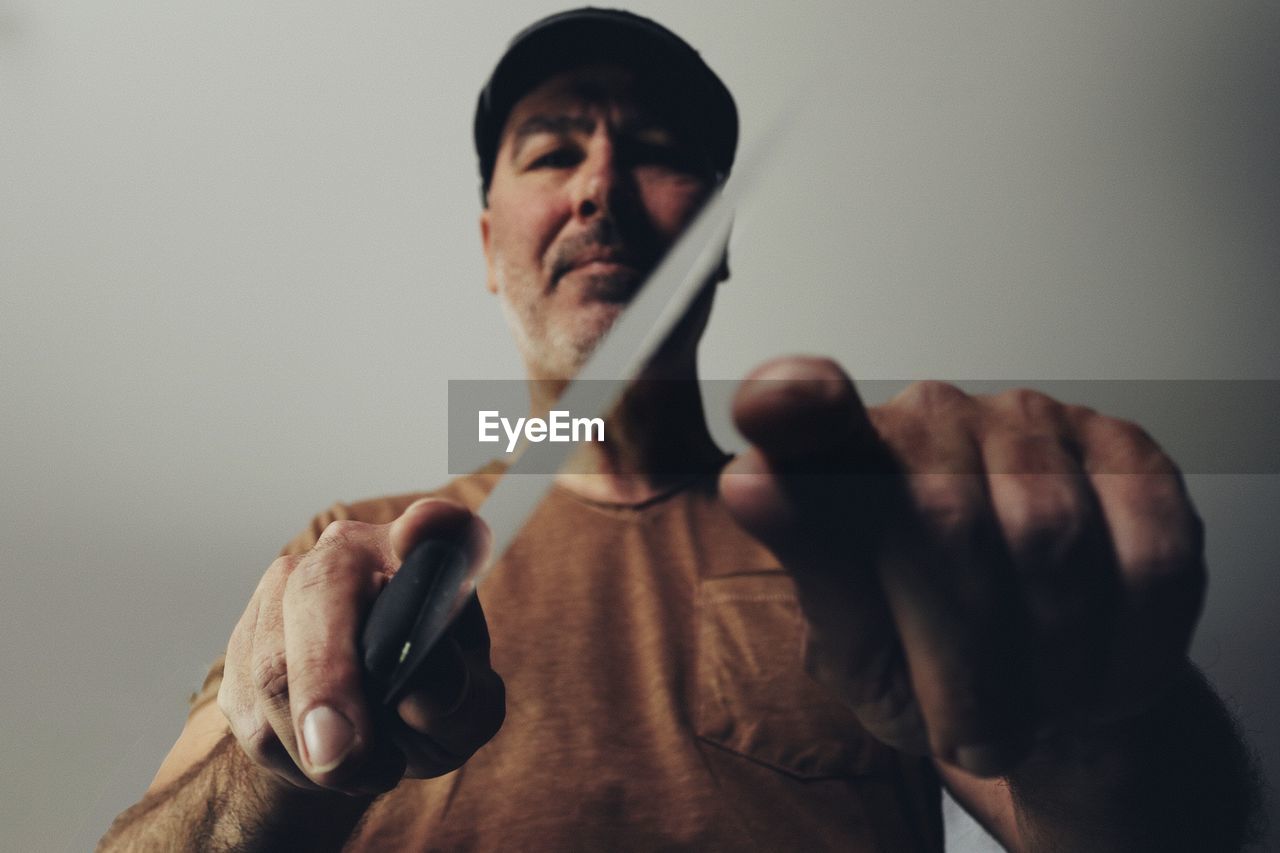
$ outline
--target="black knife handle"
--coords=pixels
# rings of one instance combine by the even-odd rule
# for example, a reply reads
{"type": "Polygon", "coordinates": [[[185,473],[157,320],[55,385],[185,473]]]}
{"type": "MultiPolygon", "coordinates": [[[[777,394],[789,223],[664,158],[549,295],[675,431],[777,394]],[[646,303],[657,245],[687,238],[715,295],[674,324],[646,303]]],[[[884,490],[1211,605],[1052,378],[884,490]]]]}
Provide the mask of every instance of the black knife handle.
{"type": "Polygon", "coordinates": [[[466,575],[468,559],[465,549],[456,541],[445,539],[427,539],[416,544],[410,551],[400,568],[379,594],[372,607],[362,633],[362,658],[367,682],[372,696],[386,706],[393,706],[422,665],[436,638],[426,636],[434,631],[438,635],[443,612],[451,608],[458,589],[458,579],[466,575]]]}

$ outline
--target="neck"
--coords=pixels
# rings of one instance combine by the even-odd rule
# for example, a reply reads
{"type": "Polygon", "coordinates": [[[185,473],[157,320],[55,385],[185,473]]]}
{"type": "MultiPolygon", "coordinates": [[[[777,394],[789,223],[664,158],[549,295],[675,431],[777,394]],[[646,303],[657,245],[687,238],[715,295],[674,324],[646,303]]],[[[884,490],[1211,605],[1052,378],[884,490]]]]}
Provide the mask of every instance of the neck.
{"type": "MultiPolygon", "coordinates": [[[[694,365],[678,371],[663,371],[661,375],[680,378],[652,378],[656,373],[650,372],[633,383],[606,419],[603,442],[583,442],[557,478],[558,484],[576,494],[595,501],[635,504],[650,500],[692,479],[716,470],[725,459],[708,432],[694,365]]],[[[542,416],[549,412],[568,383],[536,380],[530,384],[534,414],[542,416]]]]}

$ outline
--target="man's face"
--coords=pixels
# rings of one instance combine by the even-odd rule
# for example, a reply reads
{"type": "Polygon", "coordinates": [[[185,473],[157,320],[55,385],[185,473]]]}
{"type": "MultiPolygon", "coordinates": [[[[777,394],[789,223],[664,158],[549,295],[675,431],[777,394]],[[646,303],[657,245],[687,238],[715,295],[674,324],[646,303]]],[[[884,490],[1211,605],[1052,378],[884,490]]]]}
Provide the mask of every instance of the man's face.
{"type": "Polygon", "coordinates": [[[505,127],[481,224],[490,291],[498,294],[532,378],[569,378],[576,372],[660,257],[696,214],[712,187],[706,171],[689,144],[661,114],[654,99],[641,93],[633,72],[613,67],[595,67],[573,70],[549,79],[515,104],[505,127]]]}

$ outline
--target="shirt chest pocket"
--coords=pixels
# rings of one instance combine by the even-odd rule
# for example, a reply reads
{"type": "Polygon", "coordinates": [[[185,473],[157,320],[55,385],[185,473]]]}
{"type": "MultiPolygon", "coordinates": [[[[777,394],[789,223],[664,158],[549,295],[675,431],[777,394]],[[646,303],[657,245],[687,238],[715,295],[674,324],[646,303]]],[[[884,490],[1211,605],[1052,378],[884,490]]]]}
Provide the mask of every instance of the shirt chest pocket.
{"type": "Polygon", "coordinates": [[[894,761],[892,752],[865,732],[852,712],[806,675],[802,667],[804,624],[790,576],[777,570],[706,579],[701,582],[698,603],[698,648],[695,726],[697,735],[705,741],[796,777],[809,779],[858,776],[888,770],[894,761]]]}

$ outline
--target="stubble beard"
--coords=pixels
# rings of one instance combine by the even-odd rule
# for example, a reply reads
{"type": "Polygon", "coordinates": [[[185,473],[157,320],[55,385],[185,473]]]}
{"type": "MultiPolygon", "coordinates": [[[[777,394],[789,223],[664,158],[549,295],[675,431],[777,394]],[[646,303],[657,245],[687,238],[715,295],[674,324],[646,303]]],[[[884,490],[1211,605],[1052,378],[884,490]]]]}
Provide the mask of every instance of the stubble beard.
{"type": "Polygon", "coordinates": [[[498,294],[504,317],[531,376],[544,379],[573,379],[625,307],[624,303],[595,302],[583,309],[584,316],[557,318],[550,315],[548,301],[540,297],[541,285],[536,281],[513,282],[513,275],[498,258],[498,294]]]}

